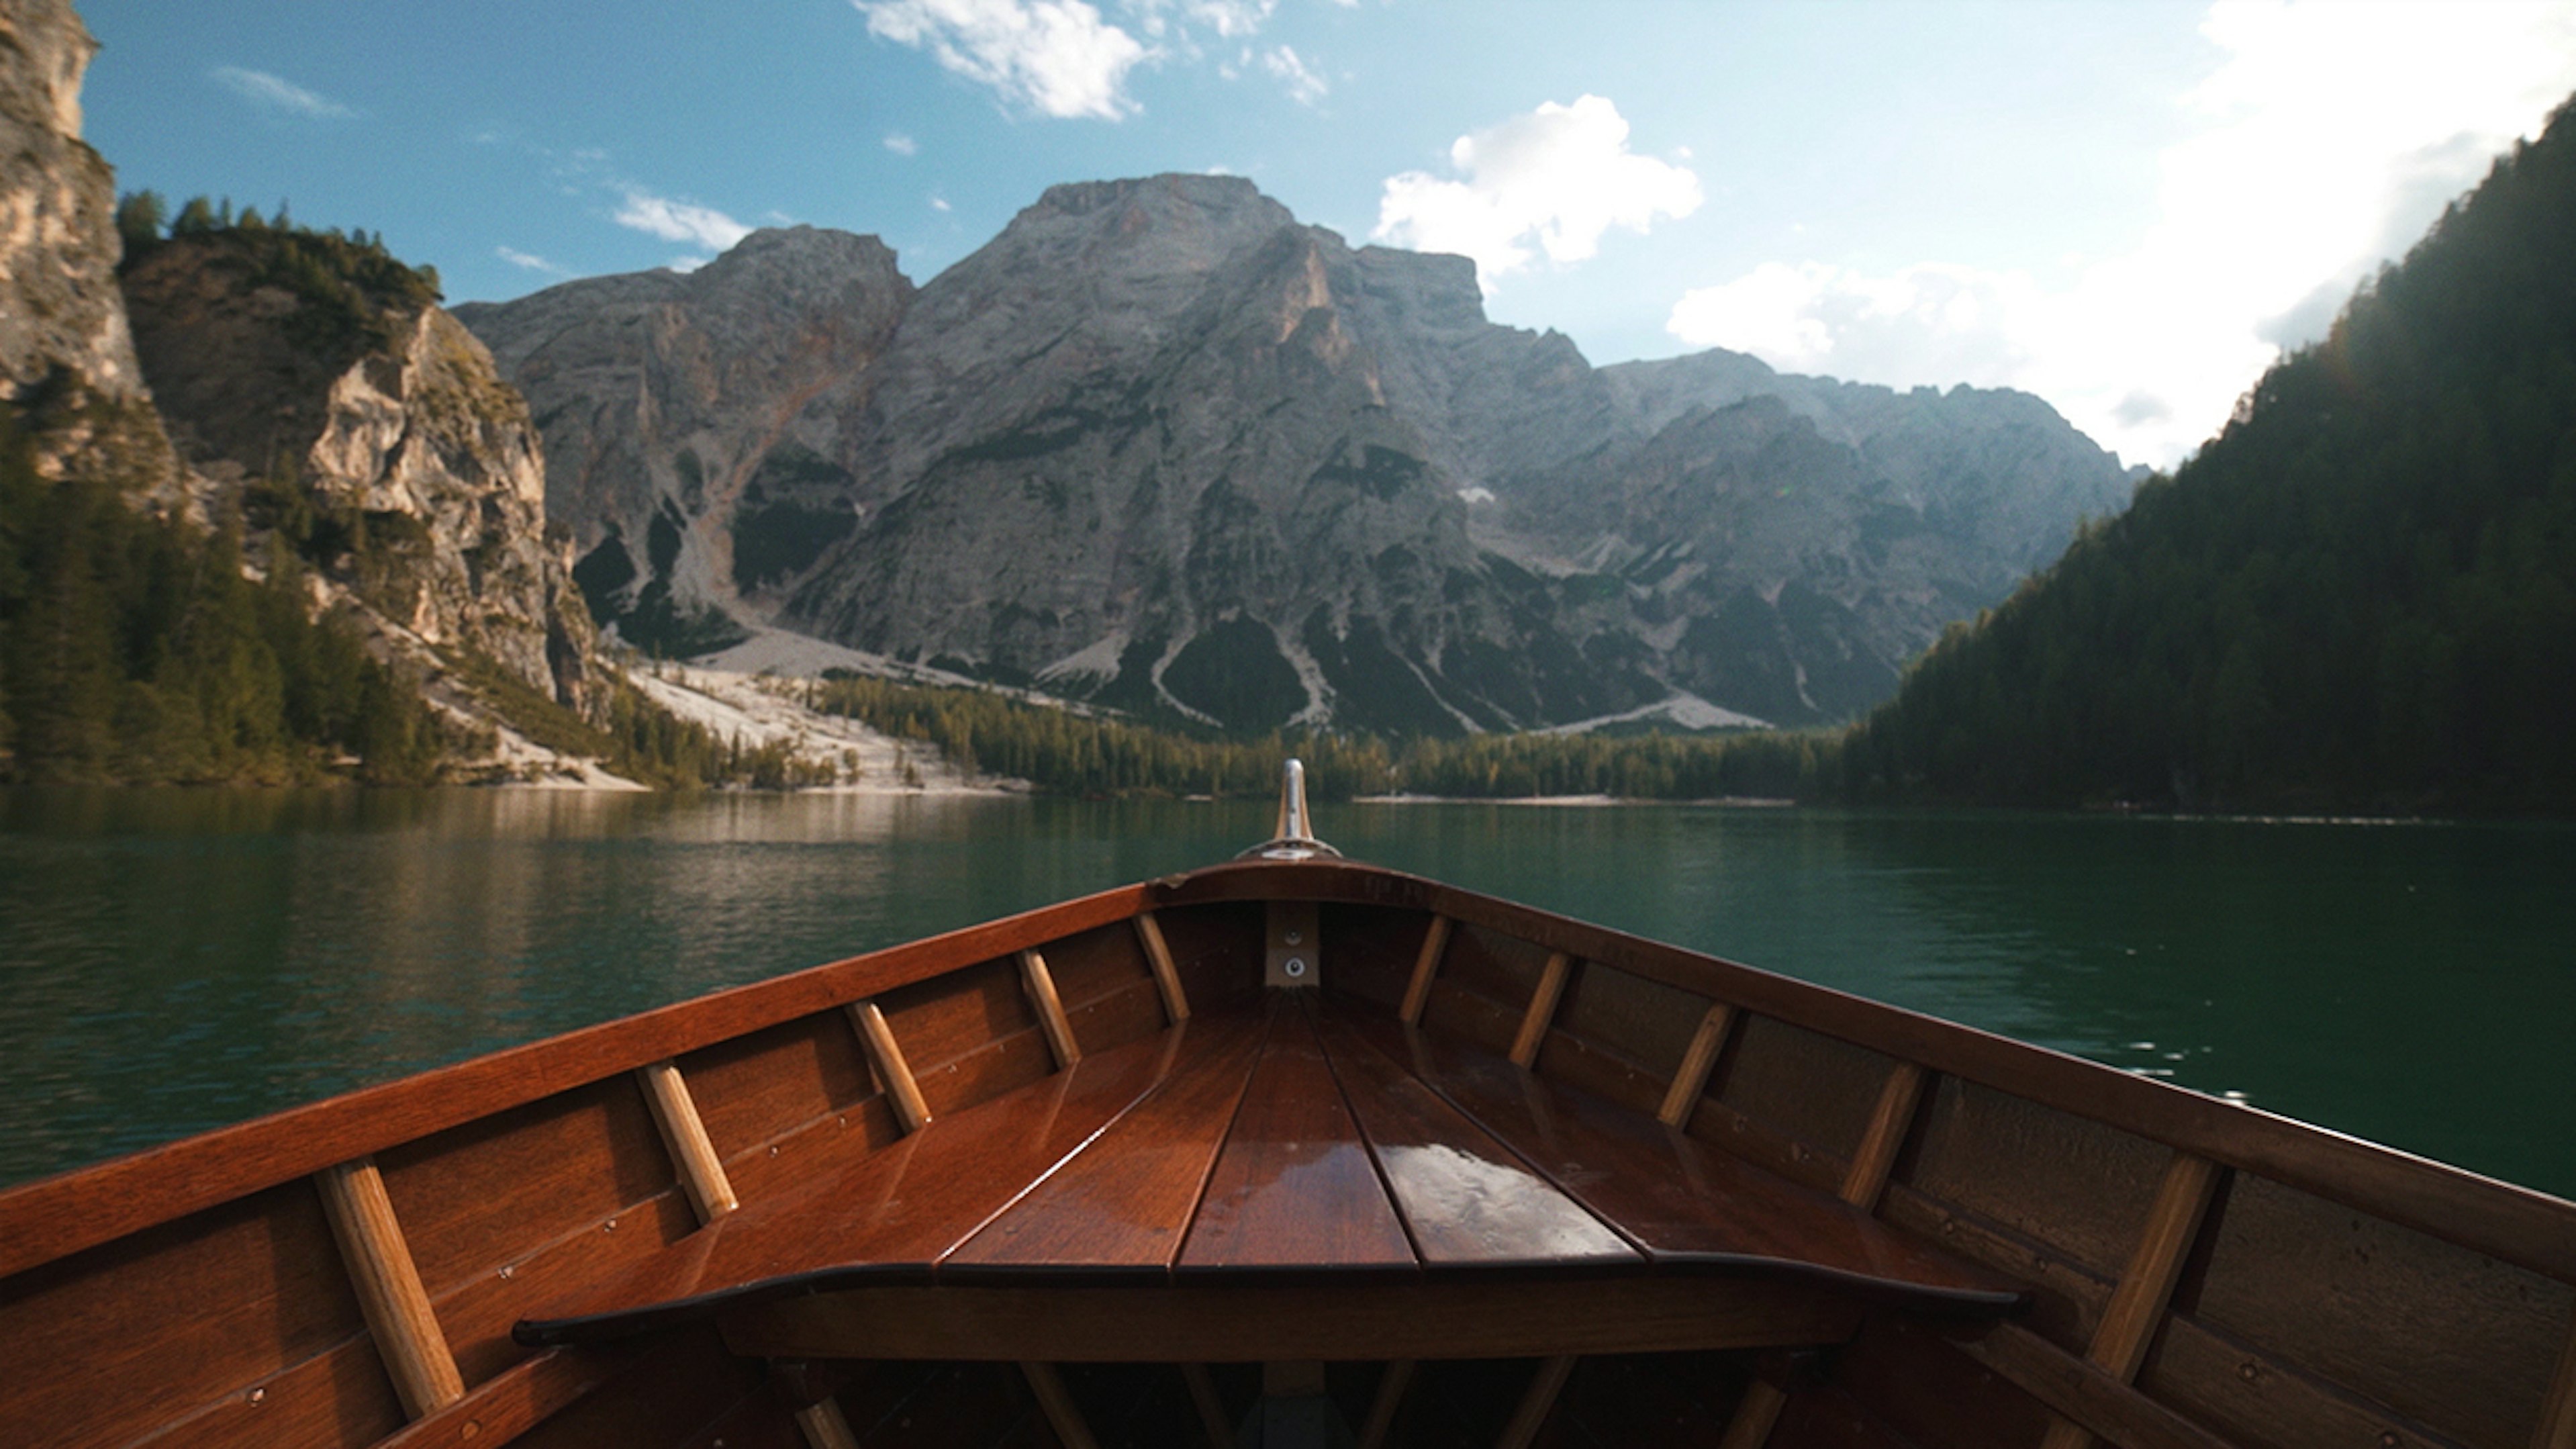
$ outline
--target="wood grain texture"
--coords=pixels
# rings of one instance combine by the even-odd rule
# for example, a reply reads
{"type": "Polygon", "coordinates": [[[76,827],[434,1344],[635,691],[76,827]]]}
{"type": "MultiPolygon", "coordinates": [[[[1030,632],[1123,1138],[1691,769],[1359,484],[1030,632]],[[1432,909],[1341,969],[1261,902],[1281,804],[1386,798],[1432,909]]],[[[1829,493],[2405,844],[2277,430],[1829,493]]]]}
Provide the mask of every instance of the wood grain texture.
{"type": "Polygon", "coordinates": [[[1509,1056],[1514,1065],[1527,1069],[1535,1063],[1572,967],[1572,958],[1560,950],[1548,957],[1516,1033],[1509,1056]]]}
{"type": "Polygon", "coordinates": [[[1571,1355],[1558,1355],[1543,1359],[1496,1443],[1498,1449],[1527,1449],[1536,1441],[1578,1360],[1571,1355]]]}
{"type": "MultiPolygon", "coordinates": [[[[1155,1091],[939,1262],[942,1276],[1030,1272],[1162,1275],[1174,1260],[1258,1057],[1261,1035],[1198,1032],[1195,1024],[1173,1030],[1190,1034],[1186,1057],[1155,1091]]],[[[1023,1355],[1063,1359],[1081,1355],[1023,1355]]]]}
{"type": "Polygon", "coordinates": [[[1028,1361],[1019,1366],[1048,1423],[1064,1449],[1098,1449],[1098,1443],[1056,1369],[1051,1363],[1028,1361]]]}
{"type": "Polygon", "coordinates": [[[1023,985],[1036,1012],[1056,1065],[1060,1069],[1080,1061],[1081,1053],[1044,957],[1033,948],[1017,953],[1023,985]]]}
{"type": "Polygon", "coordinates": [[[2087,1358],[2124,1382],[2133,1379],[2153,1334],[2168,1305],[2185,1260],[2207,1214],[2221,1171],[2213,1163],[2186,1153],[2176,1153],[2163,1181],[2140,1239],[2092,1341],[2087,1358]]]}
{"type": "Polygon", "coordinates": [[[1322,1046],[1426,1266],[1448,1269],[1590,1262],[1606,1268],[1639,1263],[1639,1255],[1616,1233],[1434,1091],[1334,1016],[1322,1022],[1322,1046]]]}
{"type": "Polygon", "coordinates": [[[1353,1022],[1352,1030],[1412,1074],[1657,1262],[1801,1276],[1870,1290],[1923,1310],[1998,1314],[2020,1302],[2018,1286],[1888,1229],[1854,1207],[1761,1171],[1652,1120],[1527,1073],[1476,1049],[1381,1020],[1353,1022]]]}
{"type": "Polygon", "coordinates": [[[611,1338],[707,1318],[725,1301],[798,1288],[798,1277],[848,1269],[857,1275],[896,1273],[927,1279],[936,1264],[1165,1081],[1209,1058],[1244,1052],[1256,1039],[1254,1021],[1237,1013],[1202,1016],[1164,1040],[1140,1042],[1105,1052],[1010,1095],[945,1116],[877,1154],[852,1162],[791,1196],[754,1202],[674,1252],[545,1306],[521,1329],[522,1342],[545,1343],[611,1338]]]}
{"type": "Polygon", "coordinates": [[[352,1284],[407,1415],[415,1419],[450,1405],[463,1397],[464,1386],[403,1237],[381,1177],[372,1159],[362,1158],[317,1173],[315,1181],[352,1284]]]}
{"type": "Polygon", "coordinates": [[[1656,1117],[1668,1126],[1686,1128],[1705,1090],[1708,1078],[1724,1045],[1734,1017],[1734,1009],[1724,1002],[1709,1005],[1677,1068],[1656,1117]]]}
{"type": "Polygon", "coordinates": [[[1409,1026],[1421,1021],[1429,993],[1455,922],[1447,915],[1434,915],[1419,951],[1399,1011],[1400,1018],[1409,1026]]]}
{"type": "Polygon", "coordinates": [[[1364,1360],[1543,1357],[1832,1343],[1851,1336],[1864,1310],[1856,1300],[1802,1285],[1760,1280],[1630,1277],[1512,1282],[1359,1283],[1323,1288],[1291,1284],[849,1288],[746,1303],[718,1315],[729,1346],[743,1356],[862,1358],[920,1356],[985,1361],[1256,1363],[1288,1359],[1364,1360]]]}
{"type": "Polygon", "coordinates": [[[1286,896],[1389,905],[1436,912],[1773,1017],[1956,1077],[2100,1122],[2389,1217],[2565,1282],[2576,1282],[2576,1205],[2037,1047],[1722,960],[1426,880],[1338,861],[1217,867],[1156,886],[1153,901],[1163,910],[1181,902],[1286,896]]]}
{"type": "Polygon", "coordinates": [[[739,1207],[737,1198],[676,1063],[666,1060],[637,1069],[637,1076],[677,1176],[700,1225],[707,1224],[739,1207]]]}
{"type": "Polygon", "coordinates": [[[1903,1061],[1891,1069],[1871,1118],[1853,1154],[1838,1194],[1843,1200],[1866,1212],[1874,1211],[1897,1156],[1911,1130],[1924,1086],[1924,1072],[1918,1064],[1903,1061]]]}
{"type": "Polygon", "coordinates": [[[2139,1392],[2231,1442],[2277,1449],[2339,1449],[2355,1445],[2394,1449],[2466,1449],[2462,1441],[2440,1433],[2186,1315],[2173,1312],[2152,1345],[2135,1385],[2139,1392]]]}
{"type": "Polygon", "coordinates": [[[1999,1373],[2092,1435],[2099,1435],[2128,1449],[2234,1449],[2233,1445],[2155,1401],[2096,1363],[2071,1355],[2022,1328],[2007,1323],[1958,1345],[1962,1351],[1999,1373]]]}
{"type": "MultiPolygon", "coordinates": [[[[0,1391],[0,1443],[62,1445],[93,1449],[129,1444],[200,1412],[244,1405],[250,1390],[273,1386],[297,1366],[320,1359],[353,1360],[362,1371],[356,1384],[331,1374],[324,1395],[345,1405],[347,1430],[380,1434],[399,1426],[404,1416],[380,1367],[314,1185],[297,1181],[23,1274],[0,1286],[0,1364],[6,1364],[5,1391],[0,1391]],[[171,1311],[177,1294],[185,1294],[189,1312],[171,1311]],[[148,1377],[150,1394],[129,1391],[148,1377]]],[[[299,1413],[303,1392],[280,1389],[255,1408],[299,1413]]]]}
{"type": "Polygon", "coordinates": [[[2381,1219],[2239,1171],[2222,1184],[2200,1247],[2175,1296],[2174,1307],[2268,1355],[2338,1385],[2394,1415],[2471,1444],[2525,1446],[2541,1412],[2576,1301],[2575,1289],[2381,1219]]]}
{"type": "Polygon", "coordinates": [[[931,1112],[903,1051],[881,1007],[873,1000],[851,1004],[846,1010],[880,1078],[885,1082],[903,1132],[915,1132],[932,1120],[931,1112]]]}
{"type": "Polygon", "coordinates": [[[742,1035],[921,981],[1076,931],[1122,920],[1154,901],[1155,888],[1133,885],[730,990],[279,1113],[58,1177],[0,1192],[0,1278],[78,1250],[431,1134],[742,1035]]]}
{"type": "Polygon", "coordinates": [[[1141,911],[1133,919],[1132,926],[1145,954],[1163,1000],[1167,1019],[1174,1023],[1188,1020],[1190,1013],[1190,1005],[1171,952],[1154,911],[1141,911]]]}
{"type": "Polygon", "coordinates": [[[1416,1257],[1304,1010],[1274,1011],[1266,1044],[1215,1162],[1177,1262],[1176,1272],[1412,1271],[1416,1257]]]}

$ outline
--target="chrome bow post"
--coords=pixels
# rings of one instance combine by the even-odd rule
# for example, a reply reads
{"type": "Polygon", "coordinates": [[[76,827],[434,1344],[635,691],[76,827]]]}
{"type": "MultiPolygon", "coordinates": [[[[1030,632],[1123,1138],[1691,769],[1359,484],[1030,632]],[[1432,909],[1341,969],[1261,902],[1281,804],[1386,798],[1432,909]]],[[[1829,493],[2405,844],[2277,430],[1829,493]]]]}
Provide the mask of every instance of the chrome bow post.
{"type": "Polygon", "coordinates": [[[1341,858],[1341,852],[1312,835],[1306,796],[1303,765],[1299,759],[1291,758],[1285,762],[1279,812],[1274,838],[1239,853],[1238,859],[1297,861],[1322,857],[1341,858]]]}

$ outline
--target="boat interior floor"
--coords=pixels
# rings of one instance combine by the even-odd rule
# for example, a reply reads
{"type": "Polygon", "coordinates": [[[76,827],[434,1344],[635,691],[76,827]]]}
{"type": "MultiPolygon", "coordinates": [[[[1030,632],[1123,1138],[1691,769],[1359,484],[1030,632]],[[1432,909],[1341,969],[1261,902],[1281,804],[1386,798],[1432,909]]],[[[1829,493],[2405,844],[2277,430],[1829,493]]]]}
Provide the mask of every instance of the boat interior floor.
{"type": "Polygon", "coordinates": [[[514,1336],[529,1346],[605,1341],[713,1322],[735,1353],[777,1359],[1200,1362],[1444,1359],[1797,1346],[1847,1338],[1870,1309],[1984,1322],[2022,1305],[2020,1286],[1892,1230],[1853,1205],[1760,1168],[1682,1132],[1450,1037],[1406,1026],[1382,1008],[1309,990],[1273,990],[1249,1002],[1186,1020],[926,1125],[883,1150],[821,1171],[794,1190],[732,1211],[631,1269],[520,1323],[514,1336]]]}

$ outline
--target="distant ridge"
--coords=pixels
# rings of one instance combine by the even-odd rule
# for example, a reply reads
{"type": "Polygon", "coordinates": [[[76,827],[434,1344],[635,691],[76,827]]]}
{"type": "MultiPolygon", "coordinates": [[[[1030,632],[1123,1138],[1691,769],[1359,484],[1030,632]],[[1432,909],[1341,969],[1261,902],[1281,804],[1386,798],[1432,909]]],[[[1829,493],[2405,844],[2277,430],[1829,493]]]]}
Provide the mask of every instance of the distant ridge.
{"type": "Polygon", "coordinates": [[[916,289],[878,240],[806,228],[759,232],[699,272],[591,279],[459,313],[529,400],[546,442],[549,514],[571,526],[591,608],[628,640],[677,655],[721,647],[746,625],[786,627],[867,651],[1184,723],[1253,733],[1293,722],[1401,734],[1507,731],[1623,716],[1686,696],[1734,716],[1788,724],[1848,718],[1889,695],[1902,662],[2060,552],[2079,520],[2124,507],[2130,484],[2115,460],[2025,393],[1882,389],[1786,376],[1729,352],[1596,370],[1568,338],[1490,323],[1467,259],[1345,244],[1235,177],[1161,176],[1053,186],[989,243],[916,289]]]}
{"type": "Polygon", "coordinates": [[[2233,421],[2173,477],[2143,487],[2129,513],[2088,530],[2057,564],[1983,623],[1948,636],[1853,740],[1848,761],[1863,789],[1891,796],[2045,804],[2128,802],[2183,808],[2567,813],[2576,809],[2576,255],[2576,101],[2452,208],[2404,260],[2361,290],[2324,341],[2282,360],[2250,393],[2233,421]]]}

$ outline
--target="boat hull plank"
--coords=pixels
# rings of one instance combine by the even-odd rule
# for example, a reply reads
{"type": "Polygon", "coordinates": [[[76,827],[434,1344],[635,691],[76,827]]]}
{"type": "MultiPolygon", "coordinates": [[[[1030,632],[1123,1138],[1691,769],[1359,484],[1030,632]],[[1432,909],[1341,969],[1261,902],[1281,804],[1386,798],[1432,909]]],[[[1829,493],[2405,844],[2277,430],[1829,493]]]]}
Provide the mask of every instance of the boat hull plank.
{"type": "Polygon", "coordinates": [[[1778,1178],[1724,1152],[1713,1151],[1641,1114],[1611,1106],[1468,1047],[1382,1020],[1355,1023],[1369,1044],[1412,1073],[1661,1264],[1692,1265],[1809,1277],[1887,1293],[1916,1307],[1998,1312],[2019,1306],[2020,1288],[1887,1229],[1851,1206],[1778,1178]]]}
{"type": "Polygon", "coordinates": [[[8,1385],[0,1394],[0,1442],[78,1446],[122,1445],[205,1411],[217,1420],[209,1432],[250,1431],[249,1410],[275,1407],[277,1420],[322,1424],[378,1438],[404,1419],[372,1344],[313,1184],[300,1180],[19,1276],[0,1288],[0,1355],[8,1385]],[[274,1406],[247,1396],[289,1377],[274,1406]]]}
{"type": "Polygon", "coordinates": [[[2373,1385],[2368,1397],[2397,1414],[2474,1445],[2526,1446],[2550,1382],[2576,1290],[2285,1186],[2237,1173],[2213,1209],[2205,1262],[2177,1296],[2177,1305],[2211,1327],[2329,1380],[2373,1385]]]}
{"type": "MultiPolygon", "coordinates": [[[[688,1054],[677,1062],[707,1130],[729,1171],[776,1141],[825,1118],[864,1113],[882,1095],[880,1087],[844,1014],[821,1011],[688,1054]]],[[[890,1110],[867,1114],[880,1121],[890,1119],[890,1110]]]]}
{"type": "Polygon", "coordinates": [[[1314,1036],[1309,1010],[1284,1001],[1274,1007],[1263,1054],[1215,1163],[1175,1268],[1180,1274],[1322,1271],[1412,1273],[1416,1256],[1335,1076],[1314,1036]]]}

